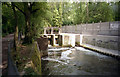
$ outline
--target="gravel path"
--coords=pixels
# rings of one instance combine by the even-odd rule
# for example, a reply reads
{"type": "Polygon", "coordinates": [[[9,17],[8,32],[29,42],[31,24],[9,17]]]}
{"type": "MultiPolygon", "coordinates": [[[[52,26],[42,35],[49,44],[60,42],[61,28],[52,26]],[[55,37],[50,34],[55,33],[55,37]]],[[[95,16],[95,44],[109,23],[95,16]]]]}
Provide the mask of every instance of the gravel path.
{"type": "Polygon", "coordinates": [[[2,70],[2,75],[7,75],[8,70],[7,72],[8,68],[8,45],[9,41],[13,40],[14,38],[14,34],[9,34],[11,35],[7,35],[7,36],[2,38],[2,66],[1,64],[2,70]]]}

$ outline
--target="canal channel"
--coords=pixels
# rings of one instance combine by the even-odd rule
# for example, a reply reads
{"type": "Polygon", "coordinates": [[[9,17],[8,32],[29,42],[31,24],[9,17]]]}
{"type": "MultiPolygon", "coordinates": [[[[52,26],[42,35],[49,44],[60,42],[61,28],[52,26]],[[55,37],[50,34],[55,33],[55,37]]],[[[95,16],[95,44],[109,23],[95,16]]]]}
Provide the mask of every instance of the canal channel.
{"type": "Polygon", "coordinates": [[[42,75],[118,75],[119,73],[119,68],[120,62],[116,59],[112,57],[101,54],[84,48],[82,47],[73,47],[75,48],[69,47],[61,47],[63,48],[59,47],[53,47],[49,46],[48,51],[48,56],[46,57],[42,57],[42,75]]]}

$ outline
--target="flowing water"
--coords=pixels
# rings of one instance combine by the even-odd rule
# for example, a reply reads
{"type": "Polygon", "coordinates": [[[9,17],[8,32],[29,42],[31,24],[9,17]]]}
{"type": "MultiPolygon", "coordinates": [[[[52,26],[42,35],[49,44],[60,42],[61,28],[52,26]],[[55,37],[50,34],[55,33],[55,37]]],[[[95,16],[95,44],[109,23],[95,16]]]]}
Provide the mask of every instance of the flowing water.
{"type": "Polygon", "coordinates": [[[116,59],[113,58],[109,56],[103,55],[99,53],[86,49],[85,49],[81,47],[69,48],[70,47],[62,48],[58,48],[50,47],[48,50],[48,55],[47,57],[43,57],[42,60],[42,74],[45,75],[118,75],[119,73],[119,68],[120,62],[116,59]]]}

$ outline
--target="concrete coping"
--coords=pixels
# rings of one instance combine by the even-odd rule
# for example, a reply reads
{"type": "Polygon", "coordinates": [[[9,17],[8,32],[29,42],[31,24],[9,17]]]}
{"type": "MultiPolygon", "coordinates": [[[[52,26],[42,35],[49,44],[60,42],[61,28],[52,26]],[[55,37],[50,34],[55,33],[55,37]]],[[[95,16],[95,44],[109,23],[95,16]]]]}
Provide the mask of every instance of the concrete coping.
{"type": "Polygon", "coordinates": [[[80,45],[84,47],[92,50],[100,53],[103,54],[114,57],[120,59],[120,55],[118,50],[112,50],[108,49],[95,46],[87,44],[81,44],[83,45],[80,45]]]}

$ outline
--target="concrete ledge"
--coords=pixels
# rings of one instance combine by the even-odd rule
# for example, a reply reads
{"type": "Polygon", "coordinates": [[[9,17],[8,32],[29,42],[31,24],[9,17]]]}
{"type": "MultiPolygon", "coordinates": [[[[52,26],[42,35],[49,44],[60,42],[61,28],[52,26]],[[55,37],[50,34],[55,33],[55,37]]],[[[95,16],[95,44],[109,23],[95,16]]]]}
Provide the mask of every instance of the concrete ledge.
{"type": "Polygon", "coordinates": [[[120,53],[119,55],[120,51],[108,49],[95,46],[87,44],[81,44],[83,45],[79,45],[81,46],[88,49],[95,51],[99,53],[113,57],[114,57],[118,59],[120,59],[120,53]]]}
{"type": "Polygon", "coordinates": [[[118,40],[118,36],[111,36],[99,35],[93,36],[95,35],[83,35],[83,38],[81,38],[83,44],[87,44],[100,47],[113,50],[119,50],[118,44],[119,44],[118,40]]]}

